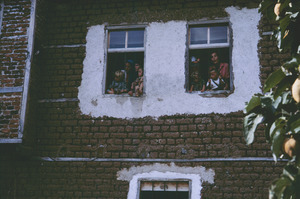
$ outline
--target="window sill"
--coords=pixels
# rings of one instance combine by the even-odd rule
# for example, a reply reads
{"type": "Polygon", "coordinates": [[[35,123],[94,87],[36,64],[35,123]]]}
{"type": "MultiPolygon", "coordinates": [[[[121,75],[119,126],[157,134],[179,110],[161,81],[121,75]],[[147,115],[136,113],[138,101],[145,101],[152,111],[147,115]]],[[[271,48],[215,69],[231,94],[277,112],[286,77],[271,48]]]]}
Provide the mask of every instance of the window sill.
{"type": "Polygon", "coordinates": [[[134,95],[132,96],[131,97],[128,93],[118,94],[106,94],[108,93],[104,94],[104,97],[109,97],[107,98],[112,97],[127,97],[138,98],[142,98],[146,96],[144,93],[142,96],[138,96],[138,97],[134,95]]]}
{"type": "Polygon", "coordinates": [[[232,91],[234,90],[219,90],[217,91],[203,91],[205,92],[198,91],[194,91],[190,93],[193,94],[198,94],[200,96],[209,98],[212,97],[227,97],[234,92],[232,91]]]}

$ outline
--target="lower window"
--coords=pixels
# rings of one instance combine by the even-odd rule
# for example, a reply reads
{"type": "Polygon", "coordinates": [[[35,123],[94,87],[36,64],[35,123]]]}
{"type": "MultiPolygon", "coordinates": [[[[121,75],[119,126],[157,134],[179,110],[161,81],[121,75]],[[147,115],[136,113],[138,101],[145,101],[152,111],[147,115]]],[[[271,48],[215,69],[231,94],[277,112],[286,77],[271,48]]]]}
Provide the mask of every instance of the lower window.
{"type": "Polygon", "coordinates": [[[140,184],[140,192],[139,199],[189,199],[190,197],[189,185],[189,181],[141,181],[140,184]]]}

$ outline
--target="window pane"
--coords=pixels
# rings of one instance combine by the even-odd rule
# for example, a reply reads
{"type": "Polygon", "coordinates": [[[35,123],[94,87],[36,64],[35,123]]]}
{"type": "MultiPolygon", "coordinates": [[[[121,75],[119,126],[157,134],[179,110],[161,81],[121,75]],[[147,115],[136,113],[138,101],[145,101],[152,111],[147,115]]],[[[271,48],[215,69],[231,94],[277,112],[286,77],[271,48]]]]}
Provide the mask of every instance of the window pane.
{"type": "Polygon", "coordinates": [[[178,182],[177,186],[178,186],[177,192],[178,191],[189,191],[189,186],[188,182],[178,182]]]}
{"type": "Polygon", "coordinates": [[[216,27],[211,27],[210,30],[210,43],[227,43],[227,26],[220,26],[216,27]]]}
{"type": "Polygon", "coordinates": [[[153,185],[153,191],[164,191],[165,188],[163,187],[165,186],[164,183],[165,182],[154,182],[153,185]]]}
{"type": "Polygon", "coordinates": [[[125,40],[126,32],[124,31],[113,31],[115,32],[110,32],[110,37],[109,48],[125,48],[125,40]]]}
{"type": "Polygon", "coordinates": [[[141,188],[141,191],[152,191],[152,182],[141,182],[141,186],[140,184],[141,188]]]}
{"type": "Polygon", "coordinates": [[[128,31],[128,48],[143,47],[144,45],[144,30],[137,30],[133,31],[128,31]]]}
{"type": "Polygon", "coordinates": [[[207,44],[207,32],[208,28],[206,27],[194,27],[196,28],[191,28],[190,35],[191,33],[190,38],[190,44],[207,44]]]}

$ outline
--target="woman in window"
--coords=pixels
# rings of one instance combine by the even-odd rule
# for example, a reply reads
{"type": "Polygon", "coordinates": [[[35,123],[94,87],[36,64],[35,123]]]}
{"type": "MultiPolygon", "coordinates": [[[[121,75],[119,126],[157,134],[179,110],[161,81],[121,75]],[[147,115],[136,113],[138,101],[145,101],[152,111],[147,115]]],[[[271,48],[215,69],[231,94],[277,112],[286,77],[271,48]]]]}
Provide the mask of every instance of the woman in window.
{"type": "MultiPolygon", "coordinates": [[[[228,86],[230,81],[230,76],[229,67],[228,63],[225,63],[221,62],[217,53],[218,52],[212,52],[211,55],[211,61],[213,65],[214,66],[209,67],[209,72],[214,69],[218,70],[219,73],[221,78],[225,81],[225,82],[228,86]]],[[[226,90],[230,89],[227,86],[226,90]]]]}
{"type": "Polygon", "coordinates": [[[127,90],[130,90],[131,88],[132,82],[134,82],[137,76],[136,77],[136,73],[134,69],[133,70],[133,66],[134,62],[131,60],[129,60],[125,62],[124,70],[121,71],[124,72],[125,76],[125,80],[124,78],[126,84],[127,90]]]}

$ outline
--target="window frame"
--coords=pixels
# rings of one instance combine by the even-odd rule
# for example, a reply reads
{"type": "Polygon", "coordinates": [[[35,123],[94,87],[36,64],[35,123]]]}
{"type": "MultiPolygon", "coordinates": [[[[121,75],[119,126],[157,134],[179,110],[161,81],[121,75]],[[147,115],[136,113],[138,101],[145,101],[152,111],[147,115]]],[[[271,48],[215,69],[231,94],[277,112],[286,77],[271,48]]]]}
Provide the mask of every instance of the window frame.
{"type": "MultiPolygon", "coordinates": [[[[190,58],[190,50],[213,49],[228,48],[228,59],[229,71],[230,75],[229,90],[207,91],[202,92],[200,91],[192,91],[191,94],[195,93],[201,95],[199,96],[208,97],[221,97],[225,96],[225,98],[229,94],[233,93],[234,89],[233,81],[232,62],[232,50],[233,46],[232,33],[232,27],[230,23],[229,18],[220,18],[222,19],[193,21],[187,22],[187,37],[186,41],[187,46],[186,51],[186,79],[185,83],[186,85],[185,87],[187,92],[189,93],[189,89],[190,83],[189,85],[190,76],[189,78],[190,58]],[[191,28],[196,27],[206,27],[210,28],[211,27],[218,26],[221,25],[226,25],[227,27],[227,43],[202,44],[190,44],[190,38],[191,28]]],[[[208,33],[209,35],[209,30],[208,33]]]]}
{"type": "MultiPolygon", "coordinates": [[[[137,188],[138,190],[137,195],[137,199],[140,199],[141,185],[142,182],[165,182],[163,183],[168,182],[188,182],[188,187],[189,185],[188,191],[189,197],[187,198],[191,199],[192,187],[192,181],[191,179],[177,178],[174,179],[170,178],[159,178],[155,179],[154,177],[154,179],[150,178],[152,179],[146,178],[141,178],[139,179],[138,180],[138,184],[137,188]]],[[[168,192],[164,190],[165,191],[156,191],[159,192],[168,192]]],[[[155,191],[153,190],[152,190],[153,192],[155,191]]]]}
{"type": "Polygon", "coordinates": [[[146,29],[148,24],[140,24],[136,25],[106,25],[105,27],[105,31],[104,52],[104,71],[103,76],[104,74],[102,85],[104,85],[102,89],[102,92],[104,96],[125,97],[123,96],[130,97],[129,95],[124,93],[122,94],[108,94],[104,91],[106,91],[107,76],[108,58],[108,54],[111,53],[132,53],[143,52],[144,54],[143,61],[142,65],[143,65],[144,80],[143,93],[142,97],[145,95],[146,91],[146,83],[145,85],[146,79],[145,75],[146,51],[146,38],[147,34],[146,33],[146,29]],[[128,40],[128,31],[133,30],[144,30],[144,36],[143,47],[127,48],[109,48],[109,32],[112,31],[118,31],[118,30],[122,31],[126,31],[126,36],[125,40],[128,40]]]}

